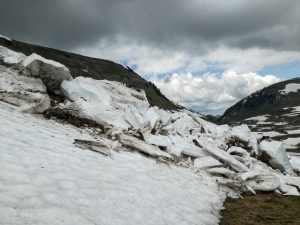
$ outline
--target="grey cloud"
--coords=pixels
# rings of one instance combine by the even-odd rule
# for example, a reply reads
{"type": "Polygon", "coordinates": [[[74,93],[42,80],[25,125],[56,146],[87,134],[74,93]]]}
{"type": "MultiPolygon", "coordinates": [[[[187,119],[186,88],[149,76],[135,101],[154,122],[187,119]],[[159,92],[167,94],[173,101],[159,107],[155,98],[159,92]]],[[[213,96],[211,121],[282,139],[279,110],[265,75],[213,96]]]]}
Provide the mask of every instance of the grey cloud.
{"type": "Polygon", "coordinates": [[[15,0],[0,0],[0,33],[21,40],[63,49],[70,50],[82,45],[93,45],[100,39],[114,40],[115,37],[122,36],[144,44],[153,45],[168,49],[179,49],[189,51],[201,51],[222,45],[241,48],[258,47],[282,50],[300,50],[299,40],[300,36],[300,2],[296,0],[240,0],[222,1],[200,0],[155,0],[149,1],[143,0],[35,0],[19,1],[15,0]]]}

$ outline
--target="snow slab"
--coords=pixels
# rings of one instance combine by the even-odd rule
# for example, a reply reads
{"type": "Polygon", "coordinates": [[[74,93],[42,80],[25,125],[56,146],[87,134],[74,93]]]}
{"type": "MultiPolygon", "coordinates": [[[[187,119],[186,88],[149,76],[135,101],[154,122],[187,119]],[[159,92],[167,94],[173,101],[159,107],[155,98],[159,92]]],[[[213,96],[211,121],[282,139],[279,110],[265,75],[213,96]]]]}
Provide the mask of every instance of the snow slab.
{"type": "Polygon", "coordinates": [[[85,118],[92,119],[101,124],[110,124],[118,128],[125,129],[140,125],[145,121],[142,121],[142,115],[146,115],[147,111],[150,106],[146,98],[144,91],[139,92],[135,90],[127,88],[126,86],[118,82],[103,80],[100,81],[89,78],[78,77],[71,81],[64,81],[61,86],[64,94],[66,96],[81,108],[80,116],[85,118]]]}
{"type": "Polygon", "coordinates": [[[287,94],[293,92],[297,92],[300,88],[300,84],[296,83],[292,83],[288,84],[284,87],[286,88],[280,91],[281,92],[287,94]]]}
{"type": "Polygon", "coordinates": [[[222,164],[217,160],[214,158],[210,156],[206,156],[201,158],[196,158],[194,161],[194,167],[199,168],[197,169],[202,169],[221,166],[224,164],[222,164]]]}
{"type": "Polygon", "coordinates": [[[46,59],[41,56],[37,54],[34,53],[24,59],[22,62],[22,65],[23,63],[24,67],[28,67],[29,65],[35,61],[41,61],[47,64],[50,64],[54,66],[55,67],[65,67],[64,65],[58,62],[51,60],[46,59]]]}
{"type": "Polygon", "coordinates": [[[20,107],[21,110],[28,112],[35,113],[39,113],[43,112],[50,107],[50,99],[46,91],[46,87],[40,79],[19,75],[19,71],[10,67],[7,67],[0,65],[0,100],[20,107]]]}
{"type": "Polygon", "coordinates": [[[27,70],[30,74],[32,77],[36,77],[41,78],[47,88],[47,90],[53,92],[57,94],[60,94],[61,90],[61,83],[65,80],[71,80],[73,79],[68,68],[62,64],[51,60],[46,59],[34,53],[29,56],[23,59],[21,63],[27,70]]]}
{"type": "Polygon", "coordinates": [[[23,59],[26,57],[24,54],[13,51],[5,47],[1,46],[0,47],[0,60],[9,65],[13,65],[17,64],[23,59]]]}
{"type": "Polygon", "coordinates": [[[297,138],[288,138],[285,140],[283,140],[283,142],[286,148],[292,148],[290,149],[296,148],[298,147],[296,146],[300,144],[300,137],[295,137],[297,138]]]}
{"type": "Polygon", "coordinates": [[[275,168],[287,173],[292,174],[293,174],[293,170],[288,158],[287,154],[282,142],[277,141],[273,141],[269,142],[265,140],[260,143],[259,147],[262,152],[266,152],[271,158],[269,161],[270,165],[272,165],[274,169],[275,168]]]}
{"type": "Polygon", "coordinates": [[[83,131],[69,125],[63,124],[34,115],[20,113],[13,106],[0,102],[0,118],[1,122],[0,131],[0,225],[6,225],[10,224],[19,225],[29,224],[34,225],[42,224],[47,225],[92,225],[99,224],[104,225],[169,224],[194,225],[198,224],[209,225],[218,224],[220,216],[219,215],[225,195],[207,175],[198,176],[187,169],[162,164],[136,153],[113,151],[110,158],[94,152],[80,149],[73,145],[74,139],[94,140],[83,131]]]}
{"type": "Polygon", "coordinates": [[[293,169],[299,173],[300,171],[300,156],[291,156],[290,160],[291,166],[292,164],[293,169]]]}

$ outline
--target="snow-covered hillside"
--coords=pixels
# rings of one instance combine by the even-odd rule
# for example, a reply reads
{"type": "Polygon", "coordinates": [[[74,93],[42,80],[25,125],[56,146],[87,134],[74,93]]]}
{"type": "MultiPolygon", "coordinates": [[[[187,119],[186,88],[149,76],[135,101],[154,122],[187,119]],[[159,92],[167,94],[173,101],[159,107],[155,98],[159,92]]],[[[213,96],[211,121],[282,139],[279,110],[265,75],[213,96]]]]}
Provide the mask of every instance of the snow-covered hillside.
{"type": "Polygon", "coordinates": [[[230,127],[226,125],[218,126],[206,121],[199,115],[186,110],[176,111],[166,111],[150,105],[143,90],[131,89],[118,82],[79,77],[72,79],[68,69],[64,66],[36,55],[27,56],[1,47],[0,52],[0,194],[0,224],[125,224],[218,224],[223,201],[228,196],[237,196],[243,192],[274,191],[284,194],[299,195],[300,179],[297,175],[300,171],[300,159],[296,155],[288,156],[281,142],[260,139],[245,125],[230,127]],[[71,119],[93,121],[100,126],[94,129],[85,125],[77,127],[70,125],[68,120],[59,116],[59,112],[69,114],[71,119]],[[48,95],[49,91],[64,99],[60,102],[48,95]],[[50,119],[46,119],[41,113],[46,113],[50,119]],[[51,117],[54,110],[56,118],[51,117]]]}
{"type": "Polygon", "coordinates": [[[276,140],[284,142],[286,149],[291,152],[300,152],[300,106],[300,77],[296,77],[296,78],[285,80],[267,87],[254,93],[243,99],[231,107],[227,109],[223,116],[219,120],[220,123],[239,124],[246,124],[250,127],[251,131],[255,132],[260,136],[269,136],[276,140]]]}

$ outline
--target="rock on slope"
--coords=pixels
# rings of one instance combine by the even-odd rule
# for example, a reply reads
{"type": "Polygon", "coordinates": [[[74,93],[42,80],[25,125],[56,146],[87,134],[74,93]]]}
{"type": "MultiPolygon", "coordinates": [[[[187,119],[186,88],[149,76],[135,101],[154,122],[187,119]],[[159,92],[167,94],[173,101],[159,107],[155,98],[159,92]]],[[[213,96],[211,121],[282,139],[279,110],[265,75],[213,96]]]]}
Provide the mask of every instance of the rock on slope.
{"type": "Polygon", "coordinates": [[[220,117],[219,122],[233,124],[242,124],[240,123],[248,124],[252,131],[256,132],[262,136],[269,136],[277,140],[284,141],[286,146],[289,150],[299,152],[300,150],[300,77],[277,83],[263,89],[252,94],[234,105],[225,111],[225,113],[220,117]]]}
{"type": "Polygon", "coordinates": [[[67,68],[61,69],[62,65],[35,55],[28,56],[2,48],[0,52],[0,61],[4,71],[9,69],[9,73],[0,72],[1,76],[11,80],[0,83],[0,93],[2,97],[0,104],[0,170],[0,208],[1,224],[157,224],[217,224],[219,220],[219,213],[226,196],[238,195],[243,192],[274,191],[290,195],[299,195],[300,179],[297,175],[300,171],[300,159],[295,156],[288,158],[282,143],[258,139],[245,125],[233,127],[227,125],[219,126],[205,121],[202,117],[187,110],[167,111],[150,105],[143,90],[137,91],[115,81],[99,80],[80,76],[73,79],[67,76],[67,68]],[[41,115],[24,113],[24,108],[33,107],[29,101],[16,104],[17,100],[30,91],[32,86],[39,82],[44,95],[53,87],[46,84],[54,77],[61,77],[59,95],[65,100],[57,105],[47,105],[47,112],[56,111],[57,118],[46,119],[41,115]],[[84,126],[74,127],[61,120],[59,112],[69,113],[75,119],[84,121],[91,120],[100,125],[96,128],[84,126]],[[6,94],[17,93],[12,104],[6,94]],[[31,58],[33,63],[25,63],[31,58]],[[29,65],[34,66],[34,71],[29,65]]]}

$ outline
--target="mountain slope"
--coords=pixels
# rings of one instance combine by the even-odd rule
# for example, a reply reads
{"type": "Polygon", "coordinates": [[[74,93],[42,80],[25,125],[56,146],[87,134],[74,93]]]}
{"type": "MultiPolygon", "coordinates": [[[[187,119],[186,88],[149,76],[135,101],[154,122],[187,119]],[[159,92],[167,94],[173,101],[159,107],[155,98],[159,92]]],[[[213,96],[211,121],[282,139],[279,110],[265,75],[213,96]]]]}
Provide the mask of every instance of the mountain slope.
{"type": "Polygon", "coordinates": [[[74,78],[79,76],[88,77],[98,80],[104,79],[108,80],[121,82],[132,88],[145,90],[146,95],[149,102],[151,106],[157,106],[163,109],[170,110],[175,110],[179,108],[178,106],[174,104],[163,95],[161,93],[156,87],[155,85],[150,82],[148,82],[129,68],[126,68],[121,65],[108,60],[92,58],[62,51],[54,49],[25,43],[14,40],[10,40],[0,37],[0,45],[4,46],[12,50],[28,55],[35,53],[44,57],[51,60],[59,62],[64,65],[68,67],[71,73],[74,78]]]}
{"type": "Polygon", "coordinates": [[[261,133],[263,135],[270,136],[278,140],[285,141],[288,148],[299,148],[300,138],[300,77],[276,83],[256,92],[245,98],[226,110],[224,114],[220,117],[219,122],[222,123],[236,124],[245,123],[249,125],[253,131],[261,133]]]}

